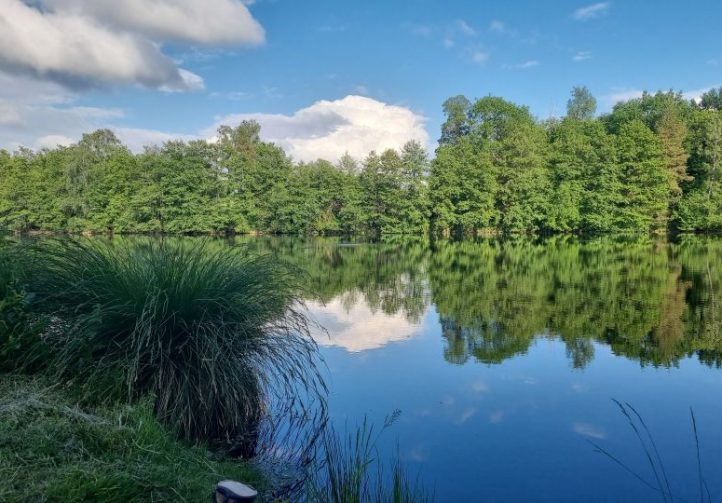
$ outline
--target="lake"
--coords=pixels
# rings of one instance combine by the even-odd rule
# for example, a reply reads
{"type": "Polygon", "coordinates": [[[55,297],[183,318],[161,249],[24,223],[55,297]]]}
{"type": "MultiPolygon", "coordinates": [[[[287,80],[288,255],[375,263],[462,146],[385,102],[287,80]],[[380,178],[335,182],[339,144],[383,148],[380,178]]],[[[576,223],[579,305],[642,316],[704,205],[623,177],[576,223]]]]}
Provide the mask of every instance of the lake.
{"type": "Polygon", "coordinates": [[[663,501],[663,495],[647,486],[606,455],[596,452],[594,443],[656,487],[655,477],[641,443],[614,399],[630,404],[641,416],[652,434],[675,500],[699,501],[699,470],[690,406],[696,415],[702,471],[713,498],[722,496],[722,250],[722,238],[685,237],[674,243],[642,239],[602,239],[585,241],[569,238],[435,242],[399,240],[375,244],[351,243],[336,239],[242,239],[255,249],[273,253],[305,269],[311,313],[329,332],[316,334],[328,368],[330,418],[339,429],[354,428],[366,417],[378,426],[396,409],[401,416],[379,439],[381,457],[399,456],[411,474],[418,474],[440,501],[663,501]]]}

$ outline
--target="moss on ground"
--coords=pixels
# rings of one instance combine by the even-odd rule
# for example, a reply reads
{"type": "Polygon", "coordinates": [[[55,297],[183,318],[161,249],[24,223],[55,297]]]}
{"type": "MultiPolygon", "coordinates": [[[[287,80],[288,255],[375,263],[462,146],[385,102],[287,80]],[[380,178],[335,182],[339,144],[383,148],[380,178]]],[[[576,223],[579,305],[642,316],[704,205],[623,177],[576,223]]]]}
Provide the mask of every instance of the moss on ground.
{"type": "Polygon", "coordinates": [[[177,441],[155,418],[150,403],[91,410],[79,407],[70,400],[68,394],[41,381],[0,373],[0,493],[0,500],[7,503],[32,501],[65,502],[93,501],[114,502],[147,501],[208,501],[216,482],[226,478],[243,481],[260,488],[263,482],[260,473],[253,466],[232,460],[222,460],[205,447],[193,447],[177,441]]]}

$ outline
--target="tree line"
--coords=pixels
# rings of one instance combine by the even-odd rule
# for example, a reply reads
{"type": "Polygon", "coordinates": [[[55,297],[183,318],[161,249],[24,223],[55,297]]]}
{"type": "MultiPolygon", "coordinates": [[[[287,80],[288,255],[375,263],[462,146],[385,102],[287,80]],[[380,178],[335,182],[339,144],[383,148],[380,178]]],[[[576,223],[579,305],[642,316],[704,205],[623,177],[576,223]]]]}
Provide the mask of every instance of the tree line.
{"type": "Polygon", "coordinates": [[[676,92],[659,92],[616,104],[611,112],[596,117],[596,100],[584,86],[573,89],[565,118],[539,121],[527,108],[491,95],[474,101],[455,95],[442,104],[446,117],[433,161],[418,142],[409,142],[402,149],[371,153],[361,161],[345,155],[338,161],[293,162],[279,146],[260,140],[260,125],[250,120],[235,127],[221,126],[214,141],[170,141],[135,155],[108,129],[85,134],[76,145],[34,151],[23,147],[12,153],[0,150],[0,228],[16,232],[219,234],[259,233],[356,234],[444,234],[517,233],[722,232],[722,88],[705,93],[699,101],[688,101],[676,92]]]}

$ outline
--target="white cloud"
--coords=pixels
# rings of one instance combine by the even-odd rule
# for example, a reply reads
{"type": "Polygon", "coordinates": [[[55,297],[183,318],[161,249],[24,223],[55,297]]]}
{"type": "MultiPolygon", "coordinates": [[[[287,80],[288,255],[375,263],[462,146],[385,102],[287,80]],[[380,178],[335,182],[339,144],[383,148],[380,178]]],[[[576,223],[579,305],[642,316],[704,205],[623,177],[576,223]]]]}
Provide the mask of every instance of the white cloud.
{"type": "Polygon", "coordinates": [[[576,10],[572,15],[573,19],[580,21],[585,21],[600,17],[608,13],[611,6],[611,2],[601,2],[582,7],[576,10]]]}
{"type": "Polygon", "coordinates": [[[442,44],[444,48],[449,49],[453,48],[455,45],[455,41],[452,39],[447,37],[443,39],[442,44]]]}
{"type": "Polygon", "coordinates": [[[619,102],[624,102],[642,97],[643,93],[643,90],[635,89],[618,89],[609,94],[604,97],[606,101],[613,105],[619,102]]]}
{"type": "Polygon", "coordinates": [[[588,60],[592,58],[591,52],[585,51],[578,51],[571,59],[575,62],[580,62],[588,60]]]}
{"type": "Polygon", "coordinates": [[[6,102],[0,102],[0,126],[18,126],[23,124],[23,119],[19,109],[15,104],[6,102]]]}
{"type": "Polygon", "coordinates": [[[34,8],[18,0],[0,0],[0,68],[17,73],[24,73],[40,79],[58,82],[70,88],[91,87],[111,83],[138,84],[149,87],[172,89],[195,89],[202,86],[202,79],[196,75],[176,67],[173,61],[162,53],[156,43],[128,32],[113,31],[96,20],[83,15],[65,11],[51,12],[34,8]]]}
{"type": "Polygon", "coordinates": [[[471,389],[475,392],[477,393],[481,393],[489,391],[489,387],[487,383],[480,379],[476,379],[478,380],[473,381],[471,385],[471,389]]]}
{"type": "MultiPolygon", "coordinates": [[[[633,88],[618,88],[612,90],[612,92],[602,97],[604,100],[610,107],[617,103],[629,101],[635,99],[641,98],[644,94],[644,90],[633,88]]],[[[681,91],[682,97],[687,100],[691,100],[700,101],[702,94],[703,94],[711,89],[718,87],[718,84],[685,91],[681,91]]]]}
{"type": "Polygon", "coordinates": [[[402,106],[391,105],[366,97],[351,95],[342,99],[331,101],[323,100],[290,115],[257,113],[228,115],[218,119],[213,127],[205,130],[205,137],[211,137],[220,124],[234,125],[243,120],[256,120],[262,125],[262,137],[283,147],[294,159],[308,161],[323,158],[334,161],[347,152],[358,159],[365,156],[372,150],[380,151],[391,148],[401,148],[408,140],[416,140],[426,147],[429,142],[429,136],[425,129],[426,118],[402,106]]]}
{"type": "MultiPolygon", "coordinates": [[[[321,157],[335,162],[346,152],[357,158],[364,158],[371,150],[382,151],[389,148],[401,148],[408,140],[416,140],[425,146],[429,146],[429,136],[425,129],[426,118],[405,107],[387,104],[370,98],[352,95],[339,100],[317,102],[290,115],[254,113],[250,114],[234,114],[218,118],[212,125],[197,132],[186,133],[127,127],[120,121],[125,117],[122,109],[73,106],[74,95],[59,93],[55,98],[43,103],[35,103],[24,98],[16,99],[5,93],[5,89],[16,89],[27,80],[23,77],[11,77],[0,73],[0,148],[13,150],[22,145],[33,148],[50,147],[79,140],[83,133],[106,127],[112,129],[124,143],[137,152],[150,145],[158,145],[173,139],[189,140],[213,138],[218,126],[224,124],[234,126],[243,120],[257,120],[262,126],[262,135],[265,140],[276,143],[297,160],[310,161],[321,157]]],[[[52,83],[36,84],[30,87],[41,96],[52,96],[58,87],[52,83]]]]}
{"type": "Polygon", "coordinates": [[[106,108],[79,106],[72,104],[77,97],[74,93],[53,82],[42,82],[26,76],[11,75],[0,71],[0,148],[13,150],[21,145],[33,148],[52,147],[69,144],[68,140],[79,139],[83,133],[89,132],[124,117],[123,111],[116,108],[106,108]]]}
{"type": "Polygon", "coordinates": [[[459,31],[465,35],[472,37],[477,35],[477,31],[469,25],[466,21],[460,19],[456,21],[456,25],[459,31]]]}
{"type": "Polygon", "coordinates": [[[504,411],[498,410],[497,411],[491,412],[489,415],[489,422],[493,424],[497,424],[501,423],[504,419],[505,415],[504,411]]]}
{"type": "Polygon", "coordinates": [[[505,33],[507,30],[506,24],[503,22],[499,20],[493,20],[490,24],[490,28],[489,26],[490,31],[498,33],[505,33]]]}
{"type": "Polygon", "coordinates": [[[62,135],[49,135],[38,138],[35,144],[36,148],[46,148],[51,149],[55,148],[59,146],[68,146],[76,142],[75,140],[66,136],[62,135]]]}
{"type": "Polygon", "coordinates": [[[711,90],[711,89],[715,89],[719,87],[719,85],[714,85],[701,88],[687,91],[682,93],[683,98],[687,100],[692,100],[696,102],[700,102],[702,95],[711,90]]]}
{"type": "Polygon", "coordinates": [[[420,333],[419,327],[409,322],[403,314],[388,315],[381,313],[375,313],[363,302],[356,302],[350,308],[343,303],[343,296],[324,305],[313,302],[308,304],[309,309],[314,318],[330,332],[326,334],[315,334],[314,336],[318,344],[325,346],[339,346],[350,352],[358,352],[380,348],[390,343],[406,340],[420,333]]]}
{"type": "Polygon", "coordinates": [[[475,63],[485,63],[489,58],[489,53],[484,51],[478,50],[472,52],[471,57],[472,61],[475,63]]]}
{"type": "Polygon", "coordinates": [[[541,63],[537,60],[530,60],[517,64],[507,65],[503,65],[503,68],[508,69],[521,69],[521,70],[533,68],[541,65],[541,63]]]}
{"type": "Polygon", "coordinates": [[[606,438],[605,432],[601,429],[592,424],[580,422],[577,422],[572,424],[572,430],[576,433],[580,435],[596,439],[602,439],[606,438]]]}
{"type": "Polygon", "coordinates": [[[178,140],[188,141],[201,139],[200,135],[178,133],[139,128],[121,127],[111,127],[123,144],[129,147],[133,152],[141,152],[145,147],[162,145],[165,141],[178,140]]]}
{"type": "Polygon", "coordinates": [[[109,26],[144,35],[154,40],[170,40],[209,45],[257,45],[264,42],[265,32],[261,25],[254,19],[245,5],[237,0],[48,0],[42,0],[44,4],[59,11],[88,16],[98,20],[109,26]]]}

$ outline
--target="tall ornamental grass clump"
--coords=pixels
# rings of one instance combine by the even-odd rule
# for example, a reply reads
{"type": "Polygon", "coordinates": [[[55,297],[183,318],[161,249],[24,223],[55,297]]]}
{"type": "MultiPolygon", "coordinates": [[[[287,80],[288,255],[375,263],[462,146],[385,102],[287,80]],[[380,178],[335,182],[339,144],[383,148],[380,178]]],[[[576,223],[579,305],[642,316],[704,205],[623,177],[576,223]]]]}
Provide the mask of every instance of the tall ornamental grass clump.
{"type": "Polygon", "coordinates": [[[18,277],[17,263],[15,257],[16,244],[5,241],[0,236],[0,372],[17,371],[33,371],[43,366],[48,356],[48,349],[41,337],[44,327],[44,320],[40,317],[32,314],[31,309],[33,301],[33,295],[25,290],[18,277]]]}
{"type": "Polygon", "coordinates": [[[317,348],[309,333],[309,323],[303,311],[295,273],[271,257],[249,255],[242,247],[211,247],[208,242],[158,241],[128,242],[51,240],[40,242],[26,256],[26,281],[37,295],[39,304],[65,323],[54,366],[59,376],[80,387],[86,399],[103,402],[152,394],[157,417],[188,440],[215,440],[231,445],[237,454],[250,457],[256,453],[262,420],[271,415],[270,405],[299,409],[298,397],[324,405],[325,387],[319,372],[317,348]]]}

